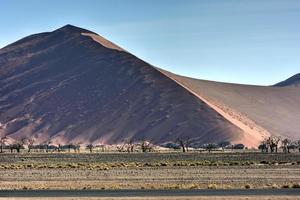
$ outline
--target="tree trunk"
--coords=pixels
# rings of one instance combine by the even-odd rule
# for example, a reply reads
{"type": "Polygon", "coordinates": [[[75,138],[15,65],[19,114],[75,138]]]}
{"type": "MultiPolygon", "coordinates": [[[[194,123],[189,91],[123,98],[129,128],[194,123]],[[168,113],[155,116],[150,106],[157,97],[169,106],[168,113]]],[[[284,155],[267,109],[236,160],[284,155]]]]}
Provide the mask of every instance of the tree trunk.
{"type": "Polygon", "coordinates": [[[183,150],[181,151],[186,152],[185,146],[183,144],[182,149],[183,150]]]}

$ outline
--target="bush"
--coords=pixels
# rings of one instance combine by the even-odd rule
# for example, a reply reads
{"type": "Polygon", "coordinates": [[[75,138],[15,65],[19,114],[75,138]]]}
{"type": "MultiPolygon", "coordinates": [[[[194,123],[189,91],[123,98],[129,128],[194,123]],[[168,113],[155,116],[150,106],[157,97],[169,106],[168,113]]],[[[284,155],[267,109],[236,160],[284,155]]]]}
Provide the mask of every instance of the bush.
{"type": "Polygon", "coordinates": [[[261,164],[269,164],[269,162],[264,160],[259,163],[261,164]]]}
{"type": "Polygon", "coordinates": [[[217,189],[217,185],[215,184],[209,184],[208,187],[208,189],[217,189]]]}
{"type": "Polygon", "coordinates": [[[294,183],[292,186],[292,188],[300,188],[300,183],[294,183]]]}
{"type": "Polygon", "coordinates": [[[246,184],[245,187],[245,189],[251,189],[253,187],[249,184],[246,184]]]}
{"type": "Polygon", "coordinates": [[[193,189],[198,189],[198,185],[192,184],[194,185],[192,185],[188,188],[192,190],[193,189]]]}
{"type": "Polygon", "coordinates": [[[245,147],[245,145],[241,144],[235,144],[233,147],[233,149],[244,149],[245,147]]]}
{"type": "Polygon", "coordinates": [[[290,188],[290,185],[289,184],[286,184],[282,185],[282,188],[290,188]]]}

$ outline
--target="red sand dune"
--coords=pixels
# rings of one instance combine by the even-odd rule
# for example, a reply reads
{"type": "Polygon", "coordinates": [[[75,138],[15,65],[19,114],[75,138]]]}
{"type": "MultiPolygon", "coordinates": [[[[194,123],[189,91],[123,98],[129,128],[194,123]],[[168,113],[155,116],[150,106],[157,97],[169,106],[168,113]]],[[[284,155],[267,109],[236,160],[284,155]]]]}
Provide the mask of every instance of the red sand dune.
{"type": "Polygon", "coordinates": [[[41,143],[51,140],[55,143],[64,143],[71,142],[115,144],[129,137],[137,140],[148,139],[157,144],[189,138],[195,143],[219,142],[226,140],[236,143],[243,143],[250,147],[256,147],[262,137],[272,134],[296,137],[299,133],[299,110],[300,106],[299,89],[296,85],[284,87],[268,87],[236,85],[198,80],[180,76],[155,68],[102,37],[90,31],[69,25],[54,31],[32,35],[0,49],[0,130],[1,137],[6,136],[17,139],[24,137],[30,137],[41,143]]]}

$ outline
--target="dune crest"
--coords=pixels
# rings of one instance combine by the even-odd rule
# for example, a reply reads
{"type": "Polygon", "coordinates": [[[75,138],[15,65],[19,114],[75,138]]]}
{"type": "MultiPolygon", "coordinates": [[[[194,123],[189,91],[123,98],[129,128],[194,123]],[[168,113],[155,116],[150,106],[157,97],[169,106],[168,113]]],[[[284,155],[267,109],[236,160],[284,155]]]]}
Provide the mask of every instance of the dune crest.
{"type": "Polygon", "coordinates": [[[125,51],[125,50],[106,39],[99,35],[91,33],[80,33],[84,36],[87,36],[92,38],[93,40],[97,42],[103,46],[107,48],[116,50],[121,51],[125,51]]]}

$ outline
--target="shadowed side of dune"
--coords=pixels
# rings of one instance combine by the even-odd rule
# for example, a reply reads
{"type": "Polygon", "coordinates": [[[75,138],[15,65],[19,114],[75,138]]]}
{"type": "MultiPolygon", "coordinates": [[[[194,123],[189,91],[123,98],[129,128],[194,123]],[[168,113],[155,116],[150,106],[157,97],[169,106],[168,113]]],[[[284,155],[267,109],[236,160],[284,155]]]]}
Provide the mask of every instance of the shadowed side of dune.
{"type": "Polygon", "coordinates": [[[234,141],[244,137],[242,130],[230,122],[204,102],[196,97],[183,87],[148,64],[116,46],[91,32],[69,25],[52,32],[33,35],[16,42],[0,50],[0,110],[1,134],[18,139],[25,137],[33,138],[37,141],[42,142],[51,140],[55,143],[65,143],[70,142],[114,144],[131,137],[137,140],[145,138],[157,144],[169,141],[175,141],[179,138],[191,138],[202,143],[223,141],[225,140],[234,141]]]}

